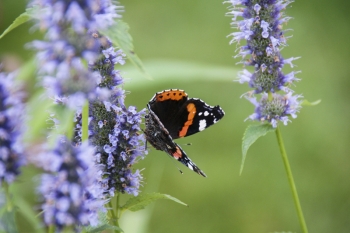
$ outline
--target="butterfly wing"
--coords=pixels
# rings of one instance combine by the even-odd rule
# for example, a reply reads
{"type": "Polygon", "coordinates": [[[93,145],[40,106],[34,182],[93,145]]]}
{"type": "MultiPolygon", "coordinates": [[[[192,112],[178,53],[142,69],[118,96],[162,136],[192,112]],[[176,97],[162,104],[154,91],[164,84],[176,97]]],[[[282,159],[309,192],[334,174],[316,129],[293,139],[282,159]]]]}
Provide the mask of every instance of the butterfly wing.
{"type": "Polygon", "coordinates": [[[184,137],[200,132],[219,121],[225,114],[220,106],[210,106],[200,99],[194,98],[188,99],[187,94],[181,90],[167,90],[156,94],[149,103],[149,107],[158,117],[173,139],[184,137]]]}
{"type": "MultiPolygon", "coordinates": [[[[184,116],[187,112],[187,121],[177,132],[178,137],[185,137],[199,132],[218,122],[224,116],[224,112],[220,106],[210,106],[200,99],[192,98],[187,101],[185,106],[180,109],[186,113],[182,113],[184,116]]],[[[181,112],[179,113],[181,116],[181,112]]]]}
{"type": "Polygon", "coordinates": [[[149,112],[146,116],[146,126],[145,133],[147,141],[154,147],[159,150],[165,151],[169,155],[200,175],[206,177],[205,173],[198,168],[191,160],[177,143],[172,140],[194,134],[203,130],[219,121],[224,115],[224,111],[218,106],[211,107],[201,100],[195,98],[189,99],[187,95],[183,90],[175,89],[165,90],[165,91],[156,93],[147,105],[149,112]]]}
{"type": "Polygon", "coordinates": [[[190,169],[199,174],[203,176],[203,177],[207,177],[205,173],[193,162],[192,161],[186,154],[178,144],[174,143],[175,145],[175,147],[166,152],[180,162],[186,166],[190,169]]]}
{"type": "Polygon", "coordinates": [[[158,150],[162,150],[163,151],[186,166],[190,169],[203,176],[206,177],[205,173],[194,163],[192,161],[186,154],[178,144],[174,142],[169,133],[164,127],[162,123],[152,110],[149,109],[149,114],[147,114],[145,118],[146,120],[146,128],[144,132],[147,140],[150,144],[158,150]]]}

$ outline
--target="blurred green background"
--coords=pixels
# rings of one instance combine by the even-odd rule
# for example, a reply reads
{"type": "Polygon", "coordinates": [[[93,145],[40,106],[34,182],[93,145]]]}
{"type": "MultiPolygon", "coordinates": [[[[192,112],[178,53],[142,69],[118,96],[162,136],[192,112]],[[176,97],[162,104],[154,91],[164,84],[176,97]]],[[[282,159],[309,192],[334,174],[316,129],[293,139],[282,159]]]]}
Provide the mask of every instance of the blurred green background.
{"type": "MultiPolygon", "coordinates": [[[[159,192],[169,194],[187,203],[188,208],[169,201],[162,200],[137,213],[126,213],[120,224],[126,233],[229,232],[242,233],[286,231],[301,232],[275,135],[271,133],[257,141],[249,150],[243,174],[239,177],[239,168],[241,161],[241,139],[245,129],[250,123],[243,120],[253,112],[253,105],[239,96],[251,89],[232,81],[242,67],[235,64],[239,60],[231,58],[235,55],[236,45],[229,45],[230,38],[225,37],[233,31],[230,27],[231,18],[226,16],[228,4],[223,4],[221,0],[143,0],[121,1],[125,8],[124,19],[130,26],[130,32],[134,40],[135,51],[143,61],[146,69],[154,77],[153,81],[146,80],[129,64],[122,68],[127,81],[125,88],[131,92],[126,99],[127,104],[136,105],[139,109],[143,109],[155,92],[171,88],[182,88],[192,97],[201,98],[211,105],[219,104],[226,112],[225,117],[216,125],[199,134],[176,141],[180,144],[192,143],[192,146],[182,146],[192,160],[207,174],[208,178],[201,177],[180,164],[172,162],[165,153],[151,148],[147,157],[136,165],[144,169],[143,192],[159,192]],[[176,165],[183,171],[183,176],[178,172],[176,165]]],[[[314,107],[304,107],[296,119],[286,127],[282,126],[282,132],[306,220],[310,233],[350,232],[350,102],[350,67],[349,63],[350,47],[350,2],[341,0],[330,1],[324,0],[298,1],[294,2],[285,13],[294,18],[283,28],[292,28],[293,37],[288,40],[289,45],[281,52],[285,58],[302,56],[295,64],[303,72],[297,76],[302,79],[293,89],[311,102],[322,98],[322,103],[314,107]]],[[[32,55],[22,46],[38,36],[29,32],[29,24],[16,29],[0,41],[0,57],[13,57],[20,63],[32,55]]],[[[25,0],[0,0],[0,33],[25,9],[25,0]]]]}

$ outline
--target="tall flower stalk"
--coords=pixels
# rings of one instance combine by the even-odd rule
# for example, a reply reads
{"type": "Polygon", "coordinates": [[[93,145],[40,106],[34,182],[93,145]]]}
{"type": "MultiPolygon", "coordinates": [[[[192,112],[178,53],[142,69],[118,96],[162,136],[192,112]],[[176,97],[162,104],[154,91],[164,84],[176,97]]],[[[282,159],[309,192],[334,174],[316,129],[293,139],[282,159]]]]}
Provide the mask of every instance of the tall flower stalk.
{"type": "MultiPolygon", "coordinates": [[[[141,170],[132,171],[132,165],[146,154],[144,136],[140,132],[140,123],[145,113],[144,110],[137,112],[134,106],[127,107],[124,103],[125,93],[121,86],[123,79],[119,71],[115,69],[115,65],[123,65],[125,61],[123,52],[115,48],[109,39],[100,33],[112,25],[120,15],[116,12],[122,7],[113,5],[111,0],[95,0],[75,1],[53,0],[33,0],[32,4],[41,7],[37,28],[46,30],[45,40],[32,42],[31,46],[38,51],[36,56],[40,66],[40,81],[45,87],[49,96],[53,97],[58,104],[68,107],[76,111],[75,118],[75,133],[72,143],[68,138],[66,144],[60,146],[67,149],[67,152],[61,152],[62,156],[70,153],[72,157],[71,161],[78,161],[73,164],[77,168],[81,165],[77,157],[81,153],[73,152],[79,149],[86,139],[94,149],[95,162],[99,167],[102,177],[99,183],[104,200],[110,201],[115,195],[118,200],[121,193],[128,193],[137,197],[142,180],[141,170]],[[73,144],[76,149],[70,148],[73,144]]],[[[108,209],[113,223],[118,226],[118,205],[108,209]]],[[[68,221],[67,225],[73,221],[77,224],[84,224],[80,217],[73,215],[72,221],[68,221]]],[[[57,223],[58,219],[45,222],[49,224],[54,224],[60,229],[64,226],[57,223]]],[[[83,183],[76,180],[76,184],[83,185],[83,183]]],[[[58,191],[61,187],[55,187],[58,191]]],[[[60,170],[55,172],[60,174],[60,170]]]]}
{"type": "Polygon", "coordinates": [[[140,126],[142,118],[145,114],[145,109],[137,113],[136,107],[132,106],[126,107],[124,103],[125,91],[121,89],[121,84],[123,83],[123,79],[119,71],[114,69],[115,65],[121,65],[125,64],[123,51],[115,49],[109,42],[105,46],[101,46],[101,56],[96,62],[90,65],[90,69],[99,72],[103,81],[98,85],[111,91],[111,95],[104,101],[97,100],[90,103],[90,114],[91,120],[89,129],[91,133],[90,138],[92,144],[96,146],[98,155],[98,161],[105,166],[106,183],[105,184],[106,192],[110,196],[114,196],[114,192],[127,193],[137,196],[142,178],[139,169],[133,173],[131,169],[133,164],[140,158],[143,158],[146,153],[145,148],[145,139],[143,134],[140,134],[140,126]]]}
{"type": "Polygon", "coordinates": [[[304,233],[308,232],[302,211],[299,199],[282,138],[278,124],[281,122],[286,125],[291,121],[289,117],[296,118],[301,106],[301,95],[295,95],[291,87],[293,83],[299,80],[295,75],[300,72],[294,70],[287,74],[283,73],[282,68],[287,64],[294,68],[293,61],[300,57],[283,58],[280,52],[286,44],[287,37],[285,35],[286,30],[282,30],[282,26],[292,18],[285,16],[283,10],[294,0],[231,0],[226,2],[231,4],[230,10],[227,14],[232,17],[232,21],[231,26],[238,30],[229,35],[233,37],[230,43],[235,43],[239,44],[243,39],[246,43],[240,46],[238,54],[234,57],[239,57],[242,59],[240,63],[244,65],[243,71],[239,73],[237,81],[241,83],[248,83],[253,90],[243,95],[255,106],[255,112],[246,119],[254,120],[269,124],[275,129],[278,142],[295,204],[301,227],[304,233]],[[248,67],[253,67],[249,71],[248,67]]]}
{"type": "MultiPolygon", "coordinates": [[[[121,87],[123,79],[119,71],[114,69],[115,65],[121,65],[125,64],[123,51],[115,49],[107,39],[107,44],[101,47],[101,55],[99,59],[90,65],[90,69],[100,74],[103,81],[99,82],[99,87],[108,89],[111,94],[107,99],[103,101],[99,100],[91,101],[89,107],[89,140],[96,148],[97,162],[103,166],[103,175],[104,179],[102,183],[104,191],[106,197],[112,199],[108,204],[110,217],[114,225],[119,227],[120,209],[119,201],[121,193],[129,193],[137,197],[142,180],[141,170],[132,171],[132,167],[140,158],[144,158],[147,152],[145,148],[145,139],[144,135],[140,133],[140,125],[146,110],[137,112],[136,107],[132,106],[126,107],[124,103],[125,92],[121,87]]],[[[80,140],[78,135],[76,139],[80,140]]]]}

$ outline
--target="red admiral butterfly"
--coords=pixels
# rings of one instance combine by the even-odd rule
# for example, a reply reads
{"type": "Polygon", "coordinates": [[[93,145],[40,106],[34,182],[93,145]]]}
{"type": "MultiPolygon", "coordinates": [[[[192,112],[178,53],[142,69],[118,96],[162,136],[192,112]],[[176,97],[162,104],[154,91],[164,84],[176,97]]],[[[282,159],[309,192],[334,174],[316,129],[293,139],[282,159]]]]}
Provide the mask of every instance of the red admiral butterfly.
{"type": "Polygon", "coordinates": [[[224,116],[224,111],[218,106],[213,107],[208,105],[198,98],[188,98],[188,95],[182,90],[177,89],[175,90],[171,89],[156,93],[147,105],[149,112],[145,117],[145,123],[146,127],[144,132],[149,143],[158,150],[162,150],[192,170],[205,177],[206,177],[205,173],[202,171],[195,165],[178,144],[172,140],[175,139],[188,136],[204,130],[218,121],[224,116]]]}

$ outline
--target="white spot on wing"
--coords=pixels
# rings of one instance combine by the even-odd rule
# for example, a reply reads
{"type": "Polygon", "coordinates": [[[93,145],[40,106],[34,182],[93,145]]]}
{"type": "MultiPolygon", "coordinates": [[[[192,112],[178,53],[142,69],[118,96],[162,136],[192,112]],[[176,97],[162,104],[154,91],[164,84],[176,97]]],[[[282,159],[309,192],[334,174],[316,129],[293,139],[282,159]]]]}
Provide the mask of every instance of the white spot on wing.
{"type": "Polygon", "coordinates": [[[204,113],[204,116],[208,116],[209,114],[208,110],[207,112],[206,110],[204,113]]]}
{"type": "Polygon", "coordinates": [[[193,170],[193,169],[192,165],[188,163],[187,165],[189,169],[193,170]]]}
{"type": "Polygon", "coordinates": [[[206,120],[204,119],[205,120],[200,120],[199,123],[199,131],[203,131],[206,127],[206,120]]]}
{"type": "Polygon", "coordinates": [[[200,112],[199,111],[198,116],[200,116],[204,113],[202,112],[200,112]]]}

